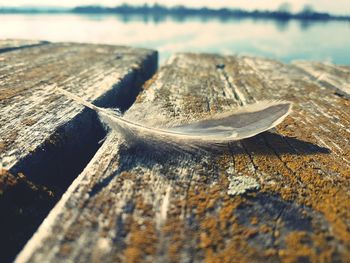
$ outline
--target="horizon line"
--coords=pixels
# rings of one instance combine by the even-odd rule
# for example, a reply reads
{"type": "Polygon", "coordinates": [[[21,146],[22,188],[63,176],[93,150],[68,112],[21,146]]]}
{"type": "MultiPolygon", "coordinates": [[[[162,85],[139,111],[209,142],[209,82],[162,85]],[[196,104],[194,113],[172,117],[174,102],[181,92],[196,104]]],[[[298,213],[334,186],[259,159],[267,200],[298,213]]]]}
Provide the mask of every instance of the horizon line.
{"type": "MultiPolygon", "coordinates": [[[[0,13],[31,13],[35,12],[40,13],[60,11],[62,12],[85,13],[123,13],[121,8],[130,8],[124,12],[132,13],[132,11],[140,11],[144,8],[144,11],[156,11],[156,9],[169,12],[163,15],[180,15],[180,12],[188,12],[181,15],[218,15],[233,16],[238,14],[250,16],[267,16],[280,15],[287,19],[299,18],[320,19],[341,19],[350,20],[350,14],[346,15],[342,15],[326,12],[322,12],[311,9],[312,10],[302,10],[298,12],[292,12],[289,10],[281,10],[277,9],[273,10],[265,9],[255,9],[251,10],[247,9],[230,7],[225,7],[215,8],[203,6],[204,7],[193,7],[182,5],[168,6],[155,3],[153,4],[128,4],[124,3],[113,7],[102,5],[79,5],[71,7],[48,6],[42,5],[5,6],[0,6],[0,13]],[[205,13],[203,12],[211,12],[209,13],[205,13]]],[[[152,15],[152,13],[143,13],[146,15],[152,15]]]]}

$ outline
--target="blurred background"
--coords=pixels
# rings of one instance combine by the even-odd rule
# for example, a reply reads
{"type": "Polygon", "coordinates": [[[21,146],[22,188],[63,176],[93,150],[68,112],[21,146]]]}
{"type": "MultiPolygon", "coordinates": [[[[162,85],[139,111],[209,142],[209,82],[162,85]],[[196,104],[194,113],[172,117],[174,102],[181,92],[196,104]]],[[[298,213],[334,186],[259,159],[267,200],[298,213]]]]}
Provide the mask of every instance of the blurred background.
{"type": "Polygon", "coordinates": [[[122,1],[112,0],[95,1],[71,0],[14,0],[10,1],[0,0],[0,39],[8,38],[115,44],[157,49],[160,53],[161,65],[172,53],[186,51],[263,56],[287,62],[294,60],[313,60],[350,65],[350,0],[319,0],[315,1],[299,0],[282,1],[276,0],[219,0],[215,1],[203,0],[161,0],[157,1],[127,0],[122,1]]]}

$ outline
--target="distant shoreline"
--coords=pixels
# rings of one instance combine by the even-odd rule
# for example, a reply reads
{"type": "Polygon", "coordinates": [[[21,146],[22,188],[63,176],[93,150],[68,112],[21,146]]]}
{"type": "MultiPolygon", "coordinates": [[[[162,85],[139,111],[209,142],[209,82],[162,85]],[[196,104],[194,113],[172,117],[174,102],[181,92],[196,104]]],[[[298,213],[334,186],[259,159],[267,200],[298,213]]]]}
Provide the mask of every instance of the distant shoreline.
{"type": "Polygon", "coordinates": [[[126,5],[127,4],[114,7],[90,6],[80,6],[72,8],[58,8],[22,7],[0,7],[0,14],[83,14],[108,14],[131,15],[137,15],[159,17],[174,16],[179,18],[196,17],[230,19],[250,18],[257,19],[270,19],[282,21],[294,20],[323,21],[350,21],[350,15],[344,16],[334,15],[327,13],[316,12],[311,10],[305,10],[297,13],[293,13],[285,11],[261,11],[257,10],[251,11],[236,9],[223,8],[219,9],[201,8],[192,8],[180,6],[176,7],[167,7],[159,5],[146,5],[140,6],[126,5]]]}

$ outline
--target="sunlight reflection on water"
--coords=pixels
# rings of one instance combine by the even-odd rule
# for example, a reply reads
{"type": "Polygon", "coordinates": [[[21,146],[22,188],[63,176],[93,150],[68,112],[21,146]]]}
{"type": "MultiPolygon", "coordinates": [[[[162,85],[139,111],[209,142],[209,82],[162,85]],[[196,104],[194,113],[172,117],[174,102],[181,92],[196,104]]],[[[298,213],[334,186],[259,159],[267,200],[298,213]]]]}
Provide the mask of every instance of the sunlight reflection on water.
{"type": "Polygon", "coordinates": [[[298,59],[325,61],[341,64],[350,64],[350,24],[345,22],[306,22],[294,21],[284,22],[271,20],[235,19],[225,20],[215,19],[206,19],[198,17],[182,19],[167,17],[161,19],[143,16],[97,15],[51,14],[41,14],[39,15],[0,15],[0,38],[10,38],[37,39],[53,41],[65,41],[99,43],[136,46],[157,49],[160,53],[160,63],[164,62],[172,53],[184,51],[204,52],[226,54],[255,55],[277,59],[287,62],[298,59]]]}

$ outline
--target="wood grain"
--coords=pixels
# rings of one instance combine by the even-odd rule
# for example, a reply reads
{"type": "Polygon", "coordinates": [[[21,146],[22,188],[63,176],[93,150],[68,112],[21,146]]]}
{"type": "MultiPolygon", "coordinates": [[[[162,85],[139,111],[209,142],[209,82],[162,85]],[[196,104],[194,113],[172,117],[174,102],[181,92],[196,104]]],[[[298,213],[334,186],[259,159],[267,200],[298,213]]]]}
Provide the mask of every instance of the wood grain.
{"type": "MultiPolygon", "coordinates": [[[[14,172],[34,173],[29,166],[27,158],[40,154],[43,148],[47,148],[51,145],[60,144],[77,125],[82,127],[82,133],[87,129],[93,129],[91,112],[83,111],[83,107],[75,104],[68,100],[63,96],[54,92],[54,85],[73,91],[83,97],[101,106],[127,108],[132,101],[132,97],[138,93],[138,88],[154,71],[157,64],[154,51],[121,47],[62,43],[64,44],[51,44],[29,49],[15,51],[10,54],[4,54],[0,63],[0,103],[1,107],[0,118],[0,157],[4,169],[14,172]],[[60,129],[60,135],[53,136],[60,129]],[[74,119],[73,123],[69,123],[74,119]]],[[[84,138],[84,134],[79,134],[77,140],[84,138]]],[[[49,156],[46,151],[45,156],[49,156]]]]}
{"type": "Polygon", "coordinates": [[[349,143],[350,101],[317,82],[314,77],[298,67],[267,59],[199,54],[179,54],[172,57],[144,87],[144,91],[125,115],[129,119],[152,125],[179,123],[263,99],[282,99],[294,102],[294,112],[274,130],[237,143],[227,145],[220,150],[188,153],[140,144],[132,145],[124,143],[118,134],[111,133],[89,164],[74,182],[18,257],[16,262],[40,262],[44,260],[52,262],[193,262],[295,262],[303,260],[317,262],[346,261],[350,252],[349,143]],[[228,194],[230,182],[236,176],[250,177],[261,186],[257,189],[233,196],[228,194]]]}
{"type": "Polygon", "coordinates": [[[338,66],[328,63],[324,63],[303,61],[299,61],[294,63],[295,65],[303,70],[312,77],[313,77],[314,81],[323,86],[333,89],[336,93],[349,99],[350,99],[350,66],[338,66]]]}
{"type": "MultiPolygon", "coordinates": [[[[27,48],[22,48],[1,54],[0,65],[0,209],[1,213],[0,224],[2,250],[0,262],[10,262],[30,237],[63,193],[92,157],[100,146],[99,141],[104,138],[106,131],[99,121],[95,112],[87,110],[54,91],[55,85],[71,91],[102,107],[117,107],[124,110],[130,106],[137,95],[143,82],[153,74],[157,67],[157,51],[118,46],[60,43],[53,43],[27,48]]],[[[36,43],[0,41],[0,46],[22,46],[36,43]]]]}

